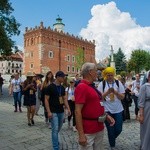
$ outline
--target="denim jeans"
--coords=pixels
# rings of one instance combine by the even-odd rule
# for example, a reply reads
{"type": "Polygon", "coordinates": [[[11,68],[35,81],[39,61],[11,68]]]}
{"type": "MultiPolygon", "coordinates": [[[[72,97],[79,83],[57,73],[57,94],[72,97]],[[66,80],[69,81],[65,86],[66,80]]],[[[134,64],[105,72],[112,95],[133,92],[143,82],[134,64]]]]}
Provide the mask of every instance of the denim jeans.
{"type": "Polygon", "coordinates": [[[53,149],[55,150],[59,150],[59,141],[58,134],[63,124],[64,117],[64,113],[52,113],[51,125],[52,129],[52,137],[53,149]]]}
{"type": "Polygon", "coordinates": [[[115,122],[114,126],[110,126],[109,122],[105,121],[106,129],[107,127],[108,137],[109,143],[111,147],[115,147],[116,138],[118,137],[122,130],[123,119],[123,115],[121,111],[120,113],[116,113],[114,114],[108,113],[110,116],[114,118],[115,122]]]}
{"type": "Polygon", "coordinates": [[[0,84],[0,95],[2,95],[2,84],[0,84]]]}
{"type": "Polygon", "coordinates": [[[134,101],[135,107],[135,115],[138,115],[139,108],[138,107],[138,97],[134,95],[132,97],[134,101]]]}
{"type": "Polygon", "coordinates": [[[77,125],[76,124],[75,119],[75,102],[71,100],[68,100],[68,103],[71,110],[71,114],[72,115],[68,116],[68,121],[69,123],[71,119],[73,116],[73,126],[77,125]]]}
{"type": "Polygon", "coordinates": [[[21,106],[21,91],[19,92],[13,92],[14,102],[16,110],[17,108],[17,101],[19,105],[20,108],[21,106]]]}

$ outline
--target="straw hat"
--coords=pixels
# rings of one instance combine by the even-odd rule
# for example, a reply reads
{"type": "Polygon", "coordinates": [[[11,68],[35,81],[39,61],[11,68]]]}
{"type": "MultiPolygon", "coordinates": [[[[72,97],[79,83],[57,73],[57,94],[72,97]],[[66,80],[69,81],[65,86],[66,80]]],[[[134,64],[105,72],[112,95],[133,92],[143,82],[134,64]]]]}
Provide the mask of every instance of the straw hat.
{"type": "Polygon", "coordinates": [[[35,77],[36,75],[32,72],[27,72],[26,76],[29,77],[35,77]]]}

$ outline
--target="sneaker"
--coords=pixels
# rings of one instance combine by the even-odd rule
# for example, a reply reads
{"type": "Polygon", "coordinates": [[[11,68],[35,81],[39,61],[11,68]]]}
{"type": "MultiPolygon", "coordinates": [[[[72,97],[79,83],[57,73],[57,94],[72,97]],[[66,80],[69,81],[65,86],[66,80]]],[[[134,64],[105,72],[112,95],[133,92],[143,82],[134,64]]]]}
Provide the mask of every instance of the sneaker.
{"type": "Polygon", "coordinates": [[[20,107],[19,109],[20,113],[22,113],[22,109],[20,107]]]}
{"type": "Polygon", "coordinates": [[[15,109],[14,112],[17,112],[17,109],[15,109]]]}
{"type": "Polygon", "coordinates": [[[33,119],[31,119],[31,123],[34,125],[35,124],[33,119]]]}
{"type": "Polygon", "coordinates": [[[28,126],[31,126],[31,123],[28,123],[28,126]]]}
{"type": "Polygon", "coordinates": [[[76,132],[77,132],[77,130],[75,126],[73,126],[73,131],[76,132]]]}
{"type": "Polygon", "coordinates": [[[50,122],[48,128],[51,129],[51,125],[50,122]]]}

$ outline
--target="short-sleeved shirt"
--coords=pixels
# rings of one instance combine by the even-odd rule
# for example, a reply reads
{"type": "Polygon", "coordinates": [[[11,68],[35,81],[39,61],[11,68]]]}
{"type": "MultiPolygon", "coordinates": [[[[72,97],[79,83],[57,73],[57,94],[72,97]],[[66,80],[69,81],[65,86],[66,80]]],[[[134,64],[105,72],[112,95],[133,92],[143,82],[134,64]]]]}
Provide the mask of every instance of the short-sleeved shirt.
{"type": "Polygon", "coordinates": [[[74,88],[68,87],[64,90],[68,93],[68,100],[72,100],[72,98],[74,95],[74,88]]]}
{"type": "MultiPolygon", "coordinates": [[[[122,101],[118,99],[116,95],[114,95],[114,100],[112,100],[114,101],[110,100],[110,96],[108,94],[105,98],[104,105],[106,113],[107,112],[109,112],[113,114],[118,113],[122,111],[123,111],[123,107],[121,102],[122,101]]],[[[98,84],[98,90],[102,93],[106,92],[109,88],[113,87],[114,89],[120,93],[123,93],[121,94],[125,93],[125,89],[122,83],[119,81],[119,85],[118,87],[115,81],[113,84],[108,84],[107,80],[105,85],[104,92],[103,89],[103,82],[100,82],[99,86],[98,84]]]]}
{"type": "Polygon", "coordinates": [[[56,85],[53,83],[51,84],[47,87],[45,91],[45,95],[48,95],[49,97],[49,103],[50,109],[52,113],[60,113],[64,112],[64,108],[63,106],[64,104],[60,101],[60,97],[65,96],[65,88],[61,85],[56,85]]]}
{"type": "Polygon", "coordinates": [[[21,91],[21,87],[20,86],[23,81],[19,78],[17,79],[13,79],[11,82],[11,83],[13,87],[13,92],[20,92],[21,91]]]}
{"type": "Polygon", "coordinates": [[[92,119],[93,118],[97,118],[102,115],[104,114],[104,107],[100,104],[102,104],[101,100],[102,100],[100,96],[96,91],[90,84],[89,82],[85,80],[81,80],[81,81],[75,89],[75,104],[83,104],[82,113],[83,127],[84,133],[88,134],[92,134],[103,130],[104,128],[104,124],[102,122],[98,122],[98,120],[91,120],[85,119],[83,118],[88,118],[92,119]]]}
{"type": "Polygon", "coordinates": [[[141,86],[141,82],[140,81],[136,81],[136,80],[132,82],[132,86],[131,90],[135,95],[136,96],[138,97],[139,95],[139,89],[137,89],[137,86],[141,86]]]}

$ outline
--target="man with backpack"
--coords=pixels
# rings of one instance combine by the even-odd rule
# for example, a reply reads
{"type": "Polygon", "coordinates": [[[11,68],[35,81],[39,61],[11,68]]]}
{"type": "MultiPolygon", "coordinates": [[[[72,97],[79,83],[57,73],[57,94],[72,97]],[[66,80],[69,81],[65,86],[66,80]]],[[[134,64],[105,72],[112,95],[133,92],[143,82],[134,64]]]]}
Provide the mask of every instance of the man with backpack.
{"type": "Polygon", "coordinates": [[[104,106],[105,108],[105,112],[110,115],[110,116],[114,118],[115,122],[115,125],[111,127],[108,121],[105,121],[105,124],[107,128],[108,134],[109,143],[112,150],[116,147],[115,146],[116,138],[118,137],[122,130],[123,118],[122,111],[123,113],[123,107],[121,101],[124,97],[124,95],[125,91],[123,86],[121,82],[117,80],[116,81],[114,77],[115,73],[115,69],[111,67],[108,67],[103,71],[103,75],[104,79],[98,86],[98,90],[102,93],[104,106]]]}

